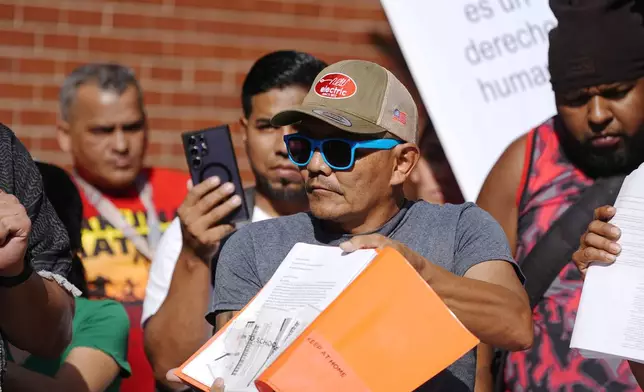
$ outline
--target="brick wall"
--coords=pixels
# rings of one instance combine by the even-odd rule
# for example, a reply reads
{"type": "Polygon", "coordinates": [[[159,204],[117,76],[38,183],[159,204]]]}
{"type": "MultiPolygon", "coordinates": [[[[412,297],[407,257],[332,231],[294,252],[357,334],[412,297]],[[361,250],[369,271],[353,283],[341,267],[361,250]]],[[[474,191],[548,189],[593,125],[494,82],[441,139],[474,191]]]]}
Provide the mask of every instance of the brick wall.
{"type": "MultiPolygon", "coordinates": [[[[351,57],[372,60],[387,66],[391,63],[389,56],[373,43],[373,33],[390,36],[391,32],[378,0],[54,0],[4,0],[0,6],[0,119],[14,130],[36,158],[66,166],[70,158],[59,152],[54,132],[57,115],[57,94],[65,75],[78,65],[90,61],[117,61],[133,67],[137,72],[145,90],[152,131],[148,163],[169,167],[185,168],[179,136],[180,132],[223,123],[235,123],[240,113],[239,95],[243,78],[253,61],[265,53],[279,49],[296,49],[310,52],[330,62],[351,57]]],[[[235,128],[235,143],[244,177],[248,182],[251,177],[237,128],[235,128]]]]}

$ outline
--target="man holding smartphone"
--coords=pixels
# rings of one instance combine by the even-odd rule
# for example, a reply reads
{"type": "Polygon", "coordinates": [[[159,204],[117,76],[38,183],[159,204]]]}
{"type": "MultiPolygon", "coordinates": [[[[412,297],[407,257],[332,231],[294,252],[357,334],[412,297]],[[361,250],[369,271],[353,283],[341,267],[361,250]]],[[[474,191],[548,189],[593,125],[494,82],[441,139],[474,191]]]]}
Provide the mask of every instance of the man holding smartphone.
{"type": "MultiPolygon", "coordinates": [[[[210,334],[211,330],[204,318],[209,308],[212,286],[211,262],[224,238],[234,230],[233,226],[218,223],[240,206],[243,200],[238,196],[231,196],[236,191],[231,183],[222,184],[219,178],[213,177],[193,186],[179,210],[179,219],[175,220],[161,239],[158,255],[153,262],[147,289],[142,320],[148,357],[154,369],[156,379],[168,387],[186,388],[180,385],[167,383],[165,376],[168,370],[178,366],[203,344],[210,334]]],[[[308,210],[308,203],[301,176],[296,166],[289,160],[283,140],[284,136],[293,132],[292,126],[274,127],[270,121],[273,115],[288,107],[300,104],[319,72],[327,65],[309,54],[292,51],[277,51],[264,56],[253,65],[244,82],[242,90],[243,115],[240,120],[250,164],[256,179],[256,187],[245,190],[245,199],[254,222],[308,210]]]]}
{"type": "Polygon", "coordinates": [[[71,155],[73,164],[73,177],[83,199],[82,260],[87,273],[90,298],[109,298],[121,302],[128,312],[131,327],[129,336],[128,359],[132,368],[132,376],[122,383],[121,391],[152,392],[155,384],[144,350],[140,319],[150,263],[154,256],[159,239],[186,195],[187,173],[168,169],[143,167],[149,132],[142,90],[132,70],[118,64],[98,64],[81,65],[67,77],[60,91],[60,120],[58,124],[58,141],[61,149],[71,155]]]}

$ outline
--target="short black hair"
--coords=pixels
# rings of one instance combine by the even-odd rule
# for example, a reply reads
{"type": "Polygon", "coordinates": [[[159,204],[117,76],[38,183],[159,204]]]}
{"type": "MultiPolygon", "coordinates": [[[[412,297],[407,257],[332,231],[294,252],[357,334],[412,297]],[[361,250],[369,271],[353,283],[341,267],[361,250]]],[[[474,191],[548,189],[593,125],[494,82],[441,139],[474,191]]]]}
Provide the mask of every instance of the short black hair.
{"type": "Polygon", "coordinates": [[[67,279],[78,288],[82,293],[83,298],[88,296],[88,290],[84,267],[77,253],[82,248],[81,233],[83,214],[83,206],[80,194],[70,176],[61,168],[53,165],[41,162],[36,162],[42,178],[44,192],[59,218],[62,222],[68,233],[72,255],[72,266],[67,279]]]}
{"type": "Polygon", "coordinates": [[[245,118],[251,117],[252,109],[252,97],[259,94],[267,92],[273,89],[281,89],[292,86],[299,86],[308,90],[313,83],[316,77],[323,69],[327,67],[326,63],[307,53],[283,50],[270,53],[260,58],[251,68],[244,81],[242,89],[242,104],[245,118]]]}

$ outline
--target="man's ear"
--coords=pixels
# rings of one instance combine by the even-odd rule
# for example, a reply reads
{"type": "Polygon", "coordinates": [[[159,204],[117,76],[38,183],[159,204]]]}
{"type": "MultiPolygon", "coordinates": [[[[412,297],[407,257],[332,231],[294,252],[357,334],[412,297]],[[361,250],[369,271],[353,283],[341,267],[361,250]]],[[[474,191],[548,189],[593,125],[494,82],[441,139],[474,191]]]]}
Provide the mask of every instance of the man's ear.
{"type": "Polygon", "coordinates": [[[402,185],[407,179],[410,176],[420,157],[420,152],[417,146],[411,143],[406,143],[396,146],[393,151],[394,155],[394,164],[393,173],[391,178],[390,185],[395,186],[402,185]]]}
{"type": "Polygon", "coordinates": [[[246,117],[242,116],[241,116],[239,120],[239,123],[242,130],[242,139],[244,143],[246,143],[248,138],[248,120],[246,117]]]}
{"type": "Polygon", "coordinates": [[[68,122],[61,120],[57,121],[57,138],[60,149],[64,152],[69,153],[71,152],[71,144],[70,126],[68,122]]]}

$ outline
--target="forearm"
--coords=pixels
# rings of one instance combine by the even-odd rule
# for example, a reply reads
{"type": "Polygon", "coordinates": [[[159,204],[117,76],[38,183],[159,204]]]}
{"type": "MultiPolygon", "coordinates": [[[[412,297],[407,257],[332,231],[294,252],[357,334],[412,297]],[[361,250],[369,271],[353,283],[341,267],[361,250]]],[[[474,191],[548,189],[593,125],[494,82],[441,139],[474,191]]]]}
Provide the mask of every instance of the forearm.
{"type": "Polygon", "coordinates": [[[9,362],[8,365],[4,387],[10,392],[39,392],[43,391],[54,392],[65,392],[65,386],[61,385],[61,381],[51,377],[45,376],[9,362]]]}
{"type": "Polygon", "coordinates": [[[492,370],[492,366],[494,358],[494,352],[492,348],[485,344],[480,344],[477,349],[477,358],[476,379],[474,392],[492,392],[494,384],[494,380],[492,370]]]}
{"type": "Polygon", "coordinates": [[[484,343],[496,347],[512,351],[519,351],[531,347],[533,335],[531,315],[527,300],[511,290],[500,285],[463,277],[459,277],[438,266],[428,263],[422,273],[423,277],[463,324],[467,328],[484,343]]]}
{"type": "Polygon", "coordinates": [[[201,347],[209,336],[210,328],[205,319],[205,315],[208,311],[211,280],[210,267],[191,252],[182,250],[175,268],[167,297],[156,314],[151,317],[145,327],[145,341],[146,351],[153,368],[157,380],[167,386],[174,387],[179,386],[169,384],[166,379],[166,372],[179,366],[201,347]]]}
{"type": "Polygon", "coordinates": [[[71,340],[72,332],[72,322],[74,311],[74,304],[73,297],[57,283],[43,278],[34,272],[26,282],[11,288],[0,287],[0,308],[5,309],[9,317],[0,318],[0,328],[12,344],[35,355],[46,357],[56,357],[62,353],[71,340]]]}
{"type": "Polygon", "coordinates": [[[632,372],[641,388],[644,388],[644,364],[629,361],[630,367],[632,372]]]}

